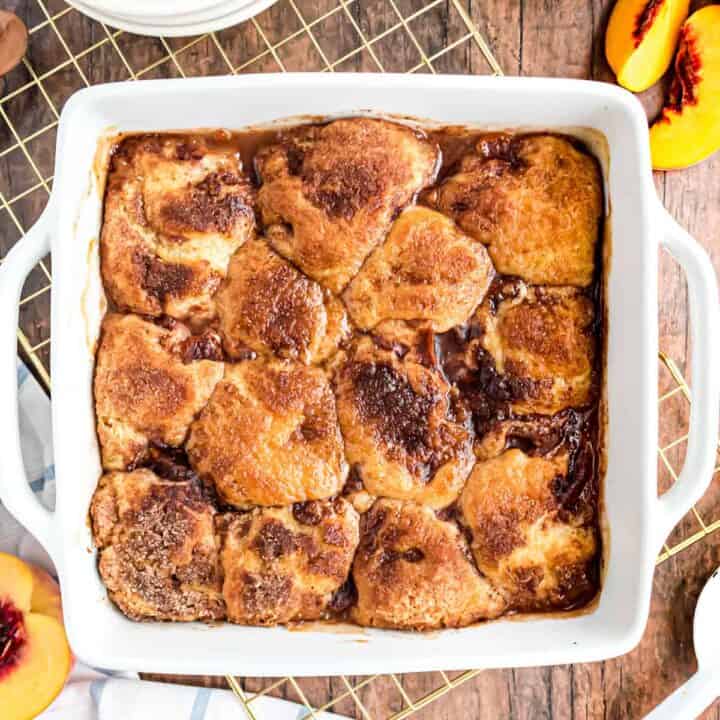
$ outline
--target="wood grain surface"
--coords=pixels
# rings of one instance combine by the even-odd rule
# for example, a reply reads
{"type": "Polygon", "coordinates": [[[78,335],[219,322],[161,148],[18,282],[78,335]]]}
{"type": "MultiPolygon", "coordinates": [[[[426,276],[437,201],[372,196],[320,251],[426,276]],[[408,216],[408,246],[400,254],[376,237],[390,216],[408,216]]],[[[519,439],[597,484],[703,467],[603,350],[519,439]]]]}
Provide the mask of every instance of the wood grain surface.
{"type": "MultiPolygon", "coordinates": [[[[696,670],[691,633],[694,604],[704,581],[720,562],[720,532],[663,563],[656,570],[649,623],[639,648],[621,658],[594,664],[484,672],[414,716],[422,719],[533,720],[551,719],[640,718],[696,670]]],[[[312,26],[312,37],[303,31],[301,17],[309,24],[338,5],[336,0],[295,0],[281,0],[253,22],[218,33],[219,45],[232,64],[246,72],[322,69],[328,61],[339,71],[406,70],[420,64],[419,72],[431,70],[424,61],[442,52],[431,64],[438,72],[485,73],[490,71],[476,44],[461,40],[468,31],[452,2],[441,0],[429,11],[391,31],[401,15],[407,18],[429,4],[429,0],[356,0],[312,26]],[[360,36],[370,39],[380,35],[381,39],[351,56],[360,36]],[[265,48],[294,32],[294,38],[270,53],[265,48]]],[[[166,41],[121,35],[114,41],[129,63],[123,62],[101,26],[73,12],[63,15],[56,23],[66,48],[48,23],[30,37],[29,61],[40,77],[61,63],[65,66],[2,105],[10,122],[0,122],[0,152],[16,143],[14,131],[24,138],[55,122],[55,112],[74,90],[85,84],[124,79],[140,69],[153,66],[143,77],[171,77],[186,74],[218,74],[227,72],[226,60],[210,38],[184,49],[190,38],[166,41]],[[75,61],[68,61],[68,50],[74,54],[105,39],[104,43],[75,61]],[[182,53],[181,65],[168,52],[182,53]]],[[[485,35],[506,74],[587,78],[611,82],[613,78],[604,58],[604,30],[613,0],[462,0],[464,9],[485,35]]],[[[683,172],[655,175],[658,192],[668,210],[707,248],[720,271],[720,153],[708,161],[683,172]]],[[[0,156],[0,191],[6,199],[22,195],[11,207],[25,229],[35,220],[47,200],[47,189],[36,179],[30,159],[45,178],[51,175],[55,132],[52,127],[19,148],[0,156]]],[[[684,365],[689,349],[685,279],[673,261],[661,252],[660,305],[661,347],[684,365]]],[[[381,718],[401,709],[400,697],[390,678],[380,678],[357,692],[373,718],[381,718]]],[[[49,292],[43,292],[21,308],[21,322],[33,345],[49,338],[49,292]]],[[[322,704],[346,691],[341,678],[299,680],[299,686],[313,704],[322,704]]],[[[663,405],[661,445],[674,438],[687,419],[687,406],[678,396],[663,405]]],[[[438,673],[401,675],[403,689],[414,700],[443,683],[438,673]]],[[[47,19],[37,0],[11,0],[3,6],[15,10],[31,27],[47,19]]],[[[0,258],[21,234],[5,209],[0,209],[0,258]]],[[[707,521],[720,519],[720,484],[717,479],[698,508],[707,521]]],[[[33,79],[28,67],[21,67],[3,80],[5,96],[33,79]]],[[[674,543],[699,529],[696,518],[688,515],[668,541],[674,543]]],[[[661,86],[642,96],[650,118],[656,113],[663,93],[661,86]]],[[[352,717],[363,717],[353,701],[346,698],[331,709],[352,717]]],[[[39,268],[29,280],[25,294],[42,290],[48,282],[39,268]]],[[[675,467],[680,467],[685,446],[681,443],[667,455],[675,467]]],[[[297,700],[296,690],[287,682],[272,693],[297,700]]],[[[271,681],[247,679],[243,684],[250,691],[267,686],[271,681]]],[[[226,685],[221,678],[184,679],[220,687],[226,685]]],[[[50,15],[66,7],[58,0],[45,0],[50,15]]],[[[659,485],[666,488],[670,474],[660,465],[659,485]]],[[[701,717],[720,719],[720,703],[701,717]]],[[[661,391],[672,387],[669,376],[661,376],[661,391]]],[[[47,345],[38,352],[47,361],[47,345]]]]}

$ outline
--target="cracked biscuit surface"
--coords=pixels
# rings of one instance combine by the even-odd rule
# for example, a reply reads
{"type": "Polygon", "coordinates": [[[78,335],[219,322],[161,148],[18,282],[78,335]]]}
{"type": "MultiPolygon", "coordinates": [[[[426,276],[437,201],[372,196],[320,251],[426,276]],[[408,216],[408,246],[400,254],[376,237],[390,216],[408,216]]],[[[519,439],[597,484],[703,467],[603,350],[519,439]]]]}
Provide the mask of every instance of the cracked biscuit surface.
{"type": "Polygon", "coordinates": [[[303,274],[271,249],[264,240],[258,238],[248,242],[237,251],[230,262],[227,278],[216,295],[220,330],[228,356],[236,360],[245,359],[249,353],[270,354],[308,364],[325,360],[335,352],[339,343],[350,333],[347,318],[343,304],[327,290],[303,274]]]}
{"type": "Polygon", "coordinates": [[[102,276],[106,292],[119,309],[155,316],[166,314],[179,319],[208,320],[214,313],[212,298],[226,272],[230,257],[250,236],[254,226],[253,191],[234,148],[210,141],[202,136],[174,136],[145,135],[126,138],[112,156],[105,198],[100,252],[102,276]]]}
{"type": "Polygon", "coordinates": [[[494,275],[494,270],[484,246],[460,231],[453,222],[441,214],[415,205],[407,209],[394,221],[386,241],[375,249],[346,290],[343,296],[352,319],[361,329],[372,329],[384,321],[425,321],[434,332],[444,332],[466,321],[482,300],[494,275]]]}
{"type": "Polygon", "coordinates": [[[171,330],[136,316],[110,313],[104,318],[96,361],[94,392],[98,434],[101,447],[102,461],[104,469],[123,470],[142,462],[151,443],[176,447],[183,443],[190,424],[205,404],[224,372],[224,363],[195,357],[221,358],[219,343],[212,335],[194,336],[180,323],[173,323],[171,330]]]}
{"type": "Polygon", "coordinates": [[[511,608],[522,611],[533,611],[572,607],[587,601],[594,593],[597,586],[597,534],[594,524],[594,498],[589,476],[579,469],[570,474],[568,451],[559,451],[550,457],[530,456],[517,449],[509,449],[496,457],[476,464],[459,500],[460,519],[472,535],[471,547],[479,569],[502,592],[511,608]]]}
{"type": "Polygon", "coordinates": [[[279,142],[261,149],[254,160],[262,183],[258,195],[259,212],[270,244],[305,273],[335,293],[339,293],[360,268],[363,261],[384,236],[395,212],[410,202],[416,193],[431,182],[435,174],[438,158],[437,148],[417,132],[407,126],[373,118],[351,118],[332,121],[325,125],[310,125],[294,129],[281,136],[279,142]]]}
{"type": "Polygon", "coordinates": [[[602,206],[602,182],[597,162],[589,155],[578,150],[566,139],[551,135],[501,135],[478,140],[474,151],[462,157],[453,171],[436,187],[425,194],[423,201],[454,219],[463,231],[487,245],[490,256],[498,273],[517,276],[533,284],[589,286],[593,280],[602,206]]]}
{"type": "Polygon", "coordinates": [[[317,620],[343,610],[348,598],[343,592],[358,541],[359,516],[351,505],[341,497],[333,500],[307,502],[281,508],[257,508],[246,514],[229,514],[219,520],[222,543],[221,558],[224,576],[223,592],[229,620],[240,624],[267,625],[303,620],[317,620]]]}
{"type": "Polygon", "coordinates": [[[381,499],[362,517],[360,543],[353,565],[353,576],[358,590],[358,600],[351,616],[361,625],[401,629],[406,628],[425,630],[447,627],[460,627],[479,620],[498,617],[506,607],[503,598],[474,567],[465,538],[454,523],[439,519],[432,509],[415,503],[381,499]]]}
{"type": "Polygon", "coordinates": [[[468,415],[454,390],[438,371],[413,361],[399,358],[394,352],[382,349],[366,337],[359,340],[339,364],[334,375],[339,419],[343,434],[347,459],[361,478],[366,490],[373,495],[412,500],[440,508],[450,504],[457,496],[473,465],[472,438],[468,415]]]}
{"type": "Polygon", "coordinates": [[[114,603],[130,618],[183,621],[221,619],[225,614],[221,591],[221,578],[214,528],[214,507],[205,499],[198,482],[164,481],[148,469],[139,469],[129,473],[111,472],[102,477],[93,497],[90,510],[94,538],[99,551],[99,572],[114,603]]]}
{"type": "Polygon", "coordinates": [[[256,359],[227,367],[224,377],[190,430],[187,449],[191,464],[200,476],[212,482],[223,502],[246,509],[256,505],[282,505],[331,497],[341,490],[348,472],[338,423],[334,398],[325,371],[290,361],[256,359]]]}
{"type": "Polygon", "coordinates": [[[480,361],[492,360],[496,372],[505,379],[512,409],[517,414],[533,413],[554,414],[568,408],[585,406],[592,402],[595,388],[596,319],[592,300],[574,288],[526,287],[522,283],[516,295],[511,294],[495,302],[484,304],[478,311],[476,319],[482,331],[479,346],[488,355],[480,361]]]}
{"type": "Polygon", "coordinates": [[[602,408],[604,306],[600,243],[603,190],[598,164],[576,139],[556,135],[499,133],[365,117],[240,130],[120,137],[111,157],[99,258],[108,304],[96,355],[94,394],[103,470],[89,514],[102,578],[115,605],[131,619],[227,621],[243,625],[269,626],[319,621],[418,631],[460,627],[514,613],[577,610],[596,597],[601,577],[600,482],[604,466],[602,408]]]}

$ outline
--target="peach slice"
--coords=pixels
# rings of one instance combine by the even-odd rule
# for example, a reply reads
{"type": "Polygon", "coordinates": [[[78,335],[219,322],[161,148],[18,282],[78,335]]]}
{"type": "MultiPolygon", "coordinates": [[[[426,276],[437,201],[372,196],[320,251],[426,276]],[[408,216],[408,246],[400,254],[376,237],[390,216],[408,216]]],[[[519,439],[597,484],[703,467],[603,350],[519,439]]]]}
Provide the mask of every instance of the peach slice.
{"type": "Polygon", "coordinates": [[[61,620],[60,595],[57,585],[47,573],[6,554],[0,553],[0,715],[3,720],[29,720],[46,708],[61,690],[71,669],[72,656],[61,620]]]}
{"type": "Polygon", "coordinates": [[[18,558],[4,553],[0,553],[0,602],[9,602],[22,611],[30,610],[34,582],[32,572],[29,566],[18,558]]]}
{"type": "Polygon", "coordinates": [[[618,0],[610,17],[606,35],[606,57],[617,78],[619,84],[634,92],[644,91],[659,80],[671,64],[681,26],[688,14],[690,0],[618,0]]]}
{"type": "Polygon", "coordinates": [[[31,601],[30,606],[33,613],[50,616],[62,623],[63,619],[61,599],[58,584],[45,570],[34,565],[27,564],[32,574],[33,582],[31,601]]]}
{"type": "Polygon", "coordinates": [[[681,30],[680,43],[675,64],[675,73],[665,105],[660,116],[650,128],[650,141],[653,167],[657,169],[678,169],[698,163],[720,149],[720,5],[711,5],[698,10],[686,21],[681,30]]]}

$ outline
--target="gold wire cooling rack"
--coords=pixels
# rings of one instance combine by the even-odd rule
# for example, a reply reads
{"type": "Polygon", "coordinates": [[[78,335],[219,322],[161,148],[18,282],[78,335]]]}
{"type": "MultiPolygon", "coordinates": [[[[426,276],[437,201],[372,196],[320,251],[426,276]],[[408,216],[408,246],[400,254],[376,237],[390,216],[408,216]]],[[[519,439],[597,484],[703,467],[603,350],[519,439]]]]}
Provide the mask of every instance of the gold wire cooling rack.
{"type": "MultiPolygon", "coordinates": [[[[146,38],[125,33],[90,20],[60,0],[25,0],[18,9],[30,28],[29,52],[23,63],[5,78],[0,105],[0,258],[22,237],[44,208],[52,186],[55,134],[62,105],[74,91],[85,86],[114,80],[300,70],[343,71],[467,72],[502,75],[502,71],[485,37],[462,0],[312,0],[282,0],[253,19],[233,28],[190,38],[146,38]],[[440,23],[444,31],[439,35],[431,30],[440,23]]],[[[292,677],[262,681],[246,678],[226,677],[249,719],[261,720],[256,698],[279,690],[305,706],[307,719],[325,710],[353,714],[366,720],[407,718],[477,675],[481,669],[432,675],[431,691],[412,694],[397,675],[354,678],[345,677],[299,681],[292,677]]],[[[49,392],[52,383],[49,374],[51,260],[49,255],[32,271],[20,302],[19,347],[49,392]]],[[[661,352],[662,392],[659,398],[663,432],[658,447],[660,473],[668,483],[675,481],[684,456],[690,391],[677,364],[661,352]]],[[[658,558],[659,564],[720,529],[720,518],[708,521],[701,502],[683,522],[684,536],[676,529],[658,558]]]]}

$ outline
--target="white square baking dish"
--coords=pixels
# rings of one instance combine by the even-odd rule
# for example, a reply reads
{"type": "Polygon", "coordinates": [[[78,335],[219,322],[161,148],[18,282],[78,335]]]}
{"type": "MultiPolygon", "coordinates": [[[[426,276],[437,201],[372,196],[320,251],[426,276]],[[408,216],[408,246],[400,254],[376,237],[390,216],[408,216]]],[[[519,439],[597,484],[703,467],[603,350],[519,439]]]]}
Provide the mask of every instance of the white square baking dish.
{"type": "Polygon", "coordinates": [[[0,395],[6,399],[0,422],[0,499],[46,546],[56,563],[61,582],[68,635],[74,652],[85,662],[107,668],[176,673],[259,675],[327,675],[555,664],[597,660],[628,652],[639,640],[646,623],[656,554],[667,533],[703,492],[711,480],[720,400],[720,325],[716,279],[709,260],[697,244],[669,218],[657,200],[651,176],[646,119],[639,103],[629,93],[609,85],[567,80],[449,76],[339,75],[296,74],[153,81],[99,86],[79,92],[66,104],[60,123],[53,194],[44,215],[0,266],[0,395]],[[94,161],[99,140],[109,131],[154,131],[222,127],[234,129],[298,115],[335,116],[366,111],[484,127],[592,131],[607,142],[603,160],[612,248],[607,270],[607,469],[604,485],[605,575],[598,603],[591,611],[574,615],[508,620],[425,634],[362,629],[290,629],[130,622],[111,604],[99,579],[87,518],[88,504],[101,472],[92,399],[93,349],[103,309],[97,252],[102,200],[94,161]],[[18,298],[26,274],[51,247],[53,255],[52,326],[53,417],[57,499],[54,515],[39,507],[25,482],[18,438],[15,379],[15,336],[18,298]],[[658,308],[657,259],[659,243],[673,253],[687,273],[692,318],[694,399],[686,464],[677,485],[658,500],[656,484],[658,308]]]}

